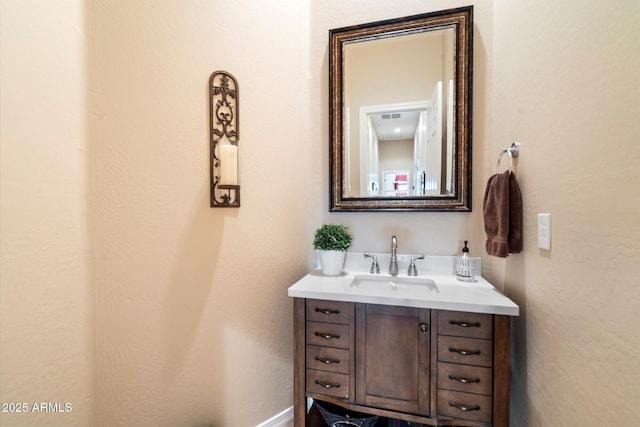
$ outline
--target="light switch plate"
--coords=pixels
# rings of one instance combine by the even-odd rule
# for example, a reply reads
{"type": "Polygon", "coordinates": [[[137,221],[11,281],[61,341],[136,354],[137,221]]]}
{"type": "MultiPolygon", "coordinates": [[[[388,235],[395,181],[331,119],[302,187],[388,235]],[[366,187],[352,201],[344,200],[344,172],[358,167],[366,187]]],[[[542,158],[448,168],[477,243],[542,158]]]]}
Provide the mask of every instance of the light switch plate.
{"type": "Polygon", "coordinates": [[[538,213],[537,233],[538,247],[545,250],[550,250],[551,246],[551,213],[538,213]]]}

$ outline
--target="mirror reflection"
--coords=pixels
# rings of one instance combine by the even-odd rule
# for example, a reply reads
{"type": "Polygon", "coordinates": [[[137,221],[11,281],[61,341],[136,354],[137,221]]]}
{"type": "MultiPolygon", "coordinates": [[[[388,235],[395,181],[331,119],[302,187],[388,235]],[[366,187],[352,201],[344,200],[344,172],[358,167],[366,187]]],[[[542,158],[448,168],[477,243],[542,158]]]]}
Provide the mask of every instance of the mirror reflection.
{"type": "Polygon", "coordinates": [[[470,141],[470,74],[471,19],[472,7],[464,8],[332,30],[330,58],[331,174],[331,210],[404,209],[469,210],[470,174],[468,164],[470,141]]]}
{"type": "Polygon", "coordinates": [[[345,136],[345,149],[349,160],[344,171],[347,184],[343,189],[344,197],[389,197],[451,194],[452,190],[453,154],[453,137],[447,131],[453,125],[453,74],[454,32],[452,28],[357,43],[349,43],[344,46],[344,109],[348,132],[345,136]]]}

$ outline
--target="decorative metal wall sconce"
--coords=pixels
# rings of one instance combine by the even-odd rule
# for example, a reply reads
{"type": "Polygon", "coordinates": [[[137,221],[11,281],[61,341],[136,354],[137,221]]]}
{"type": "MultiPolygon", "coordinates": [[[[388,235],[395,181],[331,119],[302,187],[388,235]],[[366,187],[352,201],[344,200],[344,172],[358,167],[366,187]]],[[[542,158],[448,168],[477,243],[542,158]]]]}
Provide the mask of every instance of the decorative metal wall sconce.
{"type": "Polygon", "coordinates": [[[240,189],[238,173],[239,106],[239,89],[237,81],[231,74],[223,71],[215,71],[209,80],[210,116],[210,154],[211,196],[210,201],[211,207],[240,207],[240,189]]]}

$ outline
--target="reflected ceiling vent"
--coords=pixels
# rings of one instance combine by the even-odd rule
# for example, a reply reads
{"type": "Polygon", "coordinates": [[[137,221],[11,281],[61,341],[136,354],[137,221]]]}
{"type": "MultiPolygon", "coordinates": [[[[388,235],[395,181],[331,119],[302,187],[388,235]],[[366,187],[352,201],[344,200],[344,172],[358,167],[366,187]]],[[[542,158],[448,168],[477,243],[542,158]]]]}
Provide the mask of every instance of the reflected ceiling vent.
{"type": "Polygon", "coordinates": [[[386,111],[367,113],[368,120],[370,120],[375,130],[375,133],[379,141],[392,140],[411,139],[415,137],[416,130],[419,120],[420,112],[425,110],[420,108],[397,111],[386,111]]]}
{"type": "Polygon", "coordinates": [[[382,114],[381,117],[383,119],[400,119],[401,117],[401,113],[393,113],[391,114],[382,114]]]}

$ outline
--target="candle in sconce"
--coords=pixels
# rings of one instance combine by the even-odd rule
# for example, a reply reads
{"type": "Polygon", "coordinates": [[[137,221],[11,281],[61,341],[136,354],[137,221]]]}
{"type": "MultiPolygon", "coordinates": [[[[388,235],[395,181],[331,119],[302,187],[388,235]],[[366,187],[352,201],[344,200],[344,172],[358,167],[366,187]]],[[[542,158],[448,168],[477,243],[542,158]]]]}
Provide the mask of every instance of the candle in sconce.
{"type": "Polygon", "coordinates": [[[219,153],[220,169],[220,185],[238,185],[238,175],[237,171],[238,169],[237,146],[229,144],[221,144],[219,153]]]}

